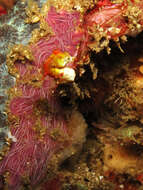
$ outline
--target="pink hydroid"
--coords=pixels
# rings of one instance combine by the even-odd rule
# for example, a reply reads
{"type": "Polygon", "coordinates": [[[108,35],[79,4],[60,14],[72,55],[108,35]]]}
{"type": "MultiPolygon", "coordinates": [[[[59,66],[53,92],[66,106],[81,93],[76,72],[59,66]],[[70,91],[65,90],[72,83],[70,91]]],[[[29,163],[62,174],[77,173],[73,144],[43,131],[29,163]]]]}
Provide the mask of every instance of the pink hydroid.
{"type": "Polygon", "coordinates": [[[98,26],[102,27],[103,31],[106,32],[107,32],[108,39],[115,39],[124,35],[133,35],[137,34],[142,31],[143,25],[143,17],[141,13],[138,14],[138,23],[140,28],[134,28],[134,30],[130,27],[128,26],[132,24],[132,19],[127,19],[126,14],[130,14],[128,12],[128,7],[130,6],[135,7],[140,10],[143,10],[143,2],[141,1],[137,2],[133,0],[130,3],[126,0],[125,0],[121,3],[114,3],[109,0],[102,0],[98,2],[97,5],[92,11],[85,15],[85,19],[86,27],[88,27],[92,29],[92,27],[98,26]],[[112,31],[113,28],[115,28],[115,31],[112,31]]]}
{"type": "Polygon", "coordinates": [[[46,21],[52,29],[54,33],[54,35],[49,39],[45,37],[38,41],[36,45],[35,43],[32,47],[32,50],[35,58],[35,62],[37,66],[40,66],[49,55],[51,55],[54,50],[58,49],[64,52],[64,51],[68,52],[71,56],[76,56],[78,49],[78,47],[77,47],[82,39],[83,35],[83,33],[80,28],[81,25],[80,20],[80,13],[76,11],[71,13],[70,13],[66,11],[62,11],[56,12],[56,9],[53,7],[51,7],[45,19],[46,19],[46,21]]]}
{"type": "Polygon", "coordinates": [[[18,96],[12,99],[10,106],[10,110],[11,114],[18,117],[18,121],[14,122],[11,127],[11,132],[17,141],[12,143],[12,146],[10,150],[2,161],[0,167],[0,173],[3,174],[6,172],[10,172],[7,181],[7,185],[9,190],[15,190],[19,189],[23,182],[27,179],[31,186],[33,187],[41,181],[46,174],[47,170],[47,165],[52,155],[64,144],[64,140],[61,142],[52,138],[51,135],[55,128],[63,138],[68,136],[67,124],[63,115],[62,109],[58,101],[58,98],[53,95],[53,92],[56,87],[54,79],[48,76],[47,76],[40,87],[34,87],[30,85],[26,84],[19,84],[17,89],[22,91],[22,96],[18,96]],[[40,135],[39,129],[41,129],[45,131],[42,137],[40,135]],[[37,117],[37,109],[41,113],[37,117]],[[42,107],[39,103],[43,102],[42,107]],[[33,127],[37,127],[38,124],[38,129],[33,127]]]}
{"type": "MultiPolygon", "coordinates": [[[[108,36],[109,38],[113,38],[117,36],[119,36],[118,37],[122,35],[127,34],[127,29],[128,31],[127,24],[123,18],[123,12],[125,9],[125,5],[123,4],[113,4],[109,1],[105,6],[93,9],[90,13],[86,15],[86,21],[87,27],[95,27],[95,25],[97,25],[103,28],[105,33],[107,31],[108,36]],[[110,31],[110,29],[114,26],[120,31],[118,34],[114,34],[114,36],[110,31]]],[[[99,3],[98,3],[99,5],[101,4],[99,3]]]]}

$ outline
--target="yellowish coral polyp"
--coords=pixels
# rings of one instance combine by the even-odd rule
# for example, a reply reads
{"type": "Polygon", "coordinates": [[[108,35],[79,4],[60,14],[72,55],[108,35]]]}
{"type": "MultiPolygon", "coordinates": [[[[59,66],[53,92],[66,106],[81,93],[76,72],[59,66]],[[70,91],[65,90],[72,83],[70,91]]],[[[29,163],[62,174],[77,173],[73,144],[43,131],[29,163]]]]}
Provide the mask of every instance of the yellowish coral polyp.
{"type": "Polygon", "coordinates": [[[67,66],[68,63],[72,62],[72,58],[73,59],[67,52],[62,52],[59,50],[55,50],[46,60],[44,64],[44,76],[49,75],[50,75],[61,80],[66,81],[74,81],[75,77],[75,72],[73,68],[67,66]]]}

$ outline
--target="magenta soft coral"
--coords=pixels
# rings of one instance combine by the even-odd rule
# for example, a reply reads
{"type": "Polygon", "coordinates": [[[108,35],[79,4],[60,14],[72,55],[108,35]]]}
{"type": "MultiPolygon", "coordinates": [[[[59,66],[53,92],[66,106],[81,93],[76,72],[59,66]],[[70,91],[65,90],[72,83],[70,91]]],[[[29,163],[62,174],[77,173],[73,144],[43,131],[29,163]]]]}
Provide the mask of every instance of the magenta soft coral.
{"type": "Polygon", "coordinates": [[[6,187],[10,190],[18,190],[23,184],[28,182],[33,189],[45,176],[47,171],[47,165],[54,153],[56,153],[63,145],[68,138],[69,132],[67,126],[67,122],[58,98],[54,93],[57,86],[56,82],[53,77],[46,76],[44,79],[40,78],[40,85],[36,86],[30,83],[36,75],[41,77],[41,71],[39,67],[34,63],[28,63],[24,64],[20,62],[14,64],[14,67],[18,69],[19,77],[15,84],[14,88],[16,92],[20,92],[20,95],[16,94],[14,96],[11,100],[9,106],[10,117],[11,116],[17,117],[17,120],[14,120],[10,125],[11,134],[14,136],[15,140],[12,144],[10,151],[6,154],[4,158],[0,164],[0,174],[4,175],[7,171],[9,174],[6,179],[6,187]],[[27,82],[27,73],[30,78],[27,82]],[[54,131],[58,136],[54,137],[54,131]]]}
{"type": "MultiPolygon", "coordinates": [[[[59,133],[64,136],[68,136],[68,132],[66,126],[67,125],[64,116],[60,113],[62,113],[62,109],[59,104],[56,98],[51,94],[51,90],[54,90],[54,88],[50,88],[53,83],[53,79],[47,77],[42,86],[38,88],[33,87],[28,85],[21,85],[18,90],[22,89],[22,97],[16,97],[11,101],[10,105],[10,109],[11,113],[19,118],[19,123],[16,123],[11,126],[11,131],[12,135],[16,138],[16,142],[13,142],[12,146],[10,150],[1,163],[0,168],[0,173],[3,174],[7,171],[9,172],[9,176],[7,180],[8,189],[18,189],[22,183],[23,179],[27,178],[32,186],[38,184],[45,175],[47,170],[47,163],[52,155],[60,148],[63,143],[56,141],[51,138],[51,134],[54,129],[58,129],[59,133]],[[35,110],[35,106],[38,101],[43,101],[43,100],[47,101],[48,105],[47,110],[43,110],[42,114],[37,118],[35,110]],[[41,139],[38,135],[37,130],[33,128],[38,120],[39,128],[45,129],[44,134],[41,139]],[[47,114],[44,115],[44,111],[47,111],[47,114]]],[[[40,108],[37,105],[36,109],[40,108]]]]}
{"type": "Polygon", "coordinates": [[[58,49],[64,52],[64,51],[69,53],[72,56],[76,56],[78,50],[78,46],[83,38],[83,33],[81,29],[80,28],[81,25],[80,20],[80,13],[76,11],[71,13],[70,13],[66,11],[62,11],[56,12],[56,9],[53,7],[51,7],[45,19],[46,19],[47,22],[52,29],[54,33],[54,34],[48,41],[46,37],[41,39],[37,43],[32,46],[32,50],[35,57],[35,61],[36,65],[40,66],[45,60],[47,57],[51,55],[54,50],[58,49]]]}
{"type": "Polygon", "coordinates": [[[129,2],[125,0],[121,3],[114,3],[109,0],[102,0],[98,2],[96,7],[90,12],[86,15],[85,14],[86,27],[92,31],[93,30],[95,26],[101,27],[104,33],[106,33],[108,39],[113,39],[117,40],[119,36],[120,37],[121,37],[125,35],[135,35],[141,32],[143,28],[143,18],[141,12],[139,12],[139,10],[143,10],[143,5],[142,1],[137,2],[133,0],[129,2]]]}

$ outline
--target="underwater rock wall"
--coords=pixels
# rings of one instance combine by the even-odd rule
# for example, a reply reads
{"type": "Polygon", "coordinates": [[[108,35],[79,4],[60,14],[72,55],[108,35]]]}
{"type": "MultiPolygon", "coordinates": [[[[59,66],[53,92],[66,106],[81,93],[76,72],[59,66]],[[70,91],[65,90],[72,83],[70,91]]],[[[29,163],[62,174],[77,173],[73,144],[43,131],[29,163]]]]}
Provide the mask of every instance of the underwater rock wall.
{"type": "MultiPolygon", "coordinates": [[[[140,9],[142,10],[143,4],[138,1],[119,1],[101,0],[97,1],[87,0],[81,1],[73,0],[61,1],[55,0],[49,1],[42,7],[42,1],[18,1],[12,10],[9,10],[8,14],[0,17],[1,21],[0,26],[0,38],[1,42],[0,47],[1,68],[0,73],[1,79],[0,83],[1,119],[0,138],[2,151],[0,153],[0,188],[5,188],[9,190],[17,190],[29,188],[35,189],[42,184],[43,189],[49,188],[47,184],[52,184],[52,180],[57,178],[53,175],[61,176],[59,180],[59,184],[64,183],[63,187],[55,187],[58,189],[106,189],[110,189],[111,186],[116,189],[120,189],[120,179],[126,179],[126,175],[137,183],[141,183],[141,180],[137,180],[138,171],[134,167],[139,160],[142,164],[142,138],[143,134],[142,129],[142,70],[141,63],[136,62],[135,67],[130,69],[132,66],[130,57],[132,57],[129,51],[125,52],[127,60],[124,57],[122,43],[127,41],[127,36],[135,36],[143,30],[143,20],[140,9]],[[115,180],[108,184],[108,179],[111,177],[105,173],[115,173],[115,180]],[[127,163],[117,167],[117,162],[123,162],[127,163]],[[69,168],[78,164],[78,168],[69,168]],[[132,148],[138,153],[133,157],[134,152],[132,148]],[[127,172],[128,168],[133,172],[127,172]],[[118,178],[118,173],[122,176],[118,178]],[[119,145],[115,145],[118,141],[119,145]],[[132,162],[135,158],[136,162],[132,162]]],[[[143,165],[139,163],[138,168],[143,165]]],[[[125,184],[123,180],[123,189],[125,184]]],[[[136,58],[138,60],[138,54],[136,58]]]]}

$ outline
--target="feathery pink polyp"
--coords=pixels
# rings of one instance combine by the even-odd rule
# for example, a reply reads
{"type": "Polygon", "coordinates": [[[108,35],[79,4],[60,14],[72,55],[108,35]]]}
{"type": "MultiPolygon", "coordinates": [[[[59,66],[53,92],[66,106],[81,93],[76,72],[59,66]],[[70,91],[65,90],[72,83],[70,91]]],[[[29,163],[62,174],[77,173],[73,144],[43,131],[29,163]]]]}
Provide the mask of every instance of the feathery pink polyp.
{"type": "Polygon", "coordinates": [[[45,37],[41,39],[35,44],[31,45],[31,50],[35,59],[33,63],[22,64],[21,62],[15,63],[14,67],[16,67],[19,73],[19,78],[21,82],[16,83],[15,88],[17,92],[20,92],[20,95],[15,95],[11,100],[9,108],[12,115],[18,118],[10,126],[11,130],[11,134],[15,137],[16,141],[12,143],[11,148],[2,161],[0,167],[0,174],[2,175],[9,171],[6,181],[8,190],[18,190],[25,183],[29,182],[32,187],[40,183],[45,176],[47,171],[47,164],[53,154],[59,150],[68,139],[69,132],[67,126],[67,122],[63,113],[63,111],[58,99],[53,93],[57,86],[54,78],[47,76],[45,77],[38,87],[26,82],[27,76],[29,76],[29,80],[33,81],[33,77],[41,75],[38,69],[43,70],[43,64],[46,58],[51,55],[54,50],[58,49],[63,52],[67,52],[71,56],[77,56],[78,46],[83,36],[80,27],[80,13],[76,11],[71,13],[64,11],[56,12],[56,8],[51,7],[45,19],[55,34],[49,38],[45,37]],[[31,70],[28,70],[29,66],[31,70]]]}
{"type": "Polygon", "coordinates": [[[1,163],[0,168],[0,173],[3,174],[8,171],[9,175],[7,179],[8,187],[9,190],[14,189],[19,189],[25,178],[29,180],[32,186],[38,184],[45,175],[47,170],[47,163],[52,155],[61,147],[62,143],[57,140],[53,139],[51,135],[54,130],[58,130],[59,134],[63,136],[63,137],[69,135],[66,126],[66,122],[63,115],[61,113],[62,109],[59,104],[57,98],[52,95],[51,90],[54,90],[56,86],[54,81],[55,80],[47,76],[46,79],[43,83],[41,87],[34,87],[26,84],[20,85],[18,90],[22,89],[22,96],[13,98],[10,104],[10,110],[12,114],[18,117],[19,122],[14,124],[11,127],[11,131],[12,135],[16,138],[16,142],[13,142],[10,150],[5,157],[1,163]],[[42,129],[44,132],[41,136],[42,129]]]}
{"type": "Polygon", "coordinates": [[[54,33],[54,34],[50,39],[44,38],[40,39],[37,43],[32,46],[32,50],[35,58],[35,61],[36,65],[40,66],[45,60],[47,57],[51,55],[54,50],[58,49],[64,52],[68,52],[71,56],[76,56],[78,49],[77,47],[82,39],[83,35],[83,33],[80,28],[79,30],[81,24],[80,21],[80,13],[76,11],[72,13],[71,13],[64,11],[56,12],[56,9],[53,7],[52,6],[48,13],[46,18],[46,21],[52,29],[54,33]]]}

